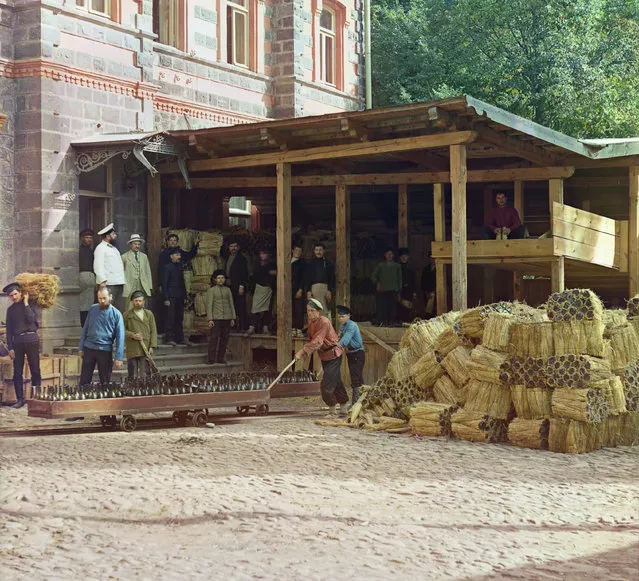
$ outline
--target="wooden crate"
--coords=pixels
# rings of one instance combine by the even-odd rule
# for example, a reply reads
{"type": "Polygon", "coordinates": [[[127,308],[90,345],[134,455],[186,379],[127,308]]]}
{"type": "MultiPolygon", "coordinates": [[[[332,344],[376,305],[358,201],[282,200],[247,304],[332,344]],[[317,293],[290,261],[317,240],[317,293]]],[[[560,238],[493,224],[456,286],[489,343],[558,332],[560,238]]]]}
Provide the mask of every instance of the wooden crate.
{"type": "Polygon", "coordinates": [[[65,356],[62,360],[62,373],[65,378],[69,376],[73,377],[80,375],[82,360],[79,355],[71,355],[65,356]]]}

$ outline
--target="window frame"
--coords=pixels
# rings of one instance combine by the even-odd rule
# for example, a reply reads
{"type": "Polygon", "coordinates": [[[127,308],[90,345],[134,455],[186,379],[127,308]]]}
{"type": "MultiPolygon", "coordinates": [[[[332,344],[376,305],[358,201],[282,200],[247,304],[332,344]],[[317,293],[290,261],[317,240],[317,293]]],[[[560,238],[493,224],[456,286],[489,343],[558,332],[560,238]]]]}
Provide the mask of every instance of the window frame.
{"type": "Polygon", "coordinates": [[[313,60],[312,81],[330,90],[344,91],[346,80],[346,46],[348,45],[347,32],[350,26],[347,16],[349,10],[344,0],[312,0],[313,28],[313,60]],[[333,49],[332,61],[334,78],[330,81],[326,81],[326,69],[324,63],[326,38],[331,38],[334,44],[333,49]],[[320,25],[322,15],[325,10],[329,11],[333,18],[333,30],[327,29],[320,25]]]}
{"type": "Polygon", "coordinates": [[[100,11],[93,8],[93,0],[76,0],[76,7],[81,10],[85,11],[90,14],[106,18],[111,20],[115,20],[115,16],[118,14],[117,5],[117,0],[104,0],[104,4],[107,12],[100,11]]]}
{"type": "Polygon", "coordinates": [[[328,6],[323,6],[319,16],[319,59],[319,81],[333,87],[337,87],[337,43],[338,37],[337,24],[338,22],[336,9],[328,6]],[[331,61],[332,82],[327,79],[326,46],[327,39],[332,40],[331,61]],[[334,29],[330,30],[322,26],[321,19],[324,12],[330,13],[334,29]]]}
{"type": "Polygon", "coordinates": [[[164,46],[172,48],[183,52],[187,52],[187,23],[186,4],[185,0],[158,0],[152,4],[155,10],[156,5],[158,10],[157,17],[157,33],[155,29],[155,17],[154,20],[154,32],[157,36],[155,42],[164,46]],[[161,18],[162,13],[161,9],[164,2],[166,2],[169,8],[169,15],[168,22],[164,23],[161,18]],[[163,29],[166,27],[167,38],[163,38],[163,29]]]}
{"type": "Polygon", "coordinates": [[[227,42],[227,53],[226,58],[228,64],[248,69],[251,69],[251,4],[250,0],[244,0],[244,4],[230,0],[226,0],[227,42]],[[237,38],[236,35],[236,14],[241,14],[244,18],[244,47],[245,62],[239,62],[236,57],[237,38]],[[229,28],[229,20],[231,25],[229,28]]]}

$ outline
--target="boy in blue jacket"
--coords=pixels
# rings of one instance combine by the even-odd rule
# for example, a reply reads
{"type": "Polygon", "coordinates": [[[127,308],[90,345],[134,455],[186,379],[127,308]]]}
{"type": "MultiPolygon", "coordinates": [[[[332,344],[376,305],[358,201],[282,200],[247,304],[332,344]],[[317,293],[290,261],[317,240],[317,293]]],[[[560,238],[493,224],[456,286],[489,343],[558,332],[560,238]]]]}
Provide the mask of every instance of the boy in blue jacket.
{"type": "Polygon", "coordinates": [[[359,389],[363,383],[363,370],[365,362],[365,354],[363,342],[359,328],[355,322],[351,320],[351,312],[349,308],[343,305],[338,305],[336,308],[338,319],[340,323],[339,332],[339,344],[344,348],[348,360],[352,392],[352,405],[359,399],[359,389]]]}

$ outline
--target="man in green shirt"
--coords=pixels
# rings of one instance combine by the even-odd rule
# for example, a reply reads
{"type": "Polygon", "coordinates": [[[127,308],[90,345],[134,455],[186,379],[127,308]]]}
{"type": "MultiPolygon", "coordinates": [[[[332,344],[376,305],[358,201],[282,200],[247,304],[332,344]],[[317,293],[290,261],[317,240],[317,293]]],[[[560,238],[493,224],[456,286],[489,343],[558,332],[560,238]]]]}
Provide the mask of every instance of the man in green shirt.
{"type": "Polygon", "coordinates": [[[394,252],[392,248],[388,248],[384,254],[384,260],[378,264],[372,274],[371,278],[376,288],[377,321],[382,325],[394,325],[397,320],[397,302],[402,286],[402,277],[400,265],[394,261],[394,252]]]}

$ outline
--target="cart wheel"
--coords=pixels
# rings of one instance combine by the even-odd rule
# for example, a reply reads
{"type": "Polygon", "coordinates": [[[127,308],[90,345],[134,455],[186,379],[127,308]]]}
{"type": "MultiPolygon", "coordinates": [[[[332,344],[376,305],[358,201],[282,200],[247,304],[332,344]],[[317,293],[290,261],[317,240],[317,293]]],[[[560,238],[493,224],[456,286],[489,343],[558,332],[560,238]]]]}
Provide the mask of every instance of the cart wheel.
{"type": "Polygon", "coordinates": [[[269,406],[266,404],[262,404],[256,407],[256,415],[267,415],[269,411],[269,406]]]}
{"type": "Polygon", "coordinates": [[[184,426],[186,423],[188,416],[188,412],[182,411],[174,411],[172,415],[172,419],[173,423],[177,426],[184,426]]]}
{"type": "Polygon", "coordinates": [[[248,406],[240,406],[236,407],[236,410],[239,415],[248,415],[250,411],[250,407],[248,406]]]}
{"type": "Polygon", "coordinates": [[[136,428],[137,422],[135,417],[131,415],[124,415],[121,419],[120,423],[120,427],[122,431],[129,432],[133,432],[136,428]]]}
{"type": "Polygon", "coordinates": [[[192,422],[193,426],[198,427],[204,427],[208,421],[208,417],[206,412],[202,410],[199,410],[193,413],[192,422]]]}

